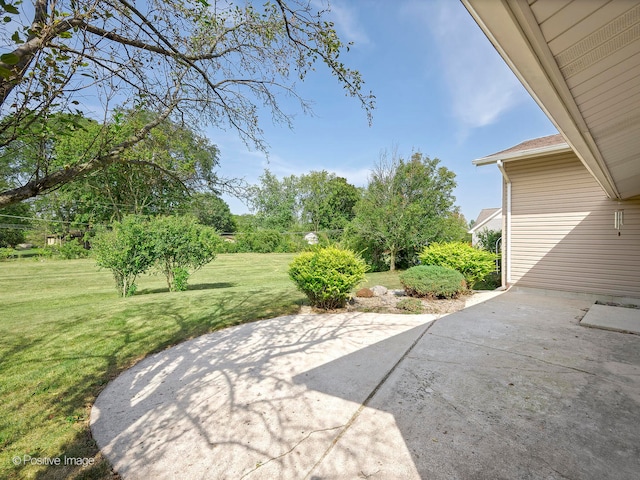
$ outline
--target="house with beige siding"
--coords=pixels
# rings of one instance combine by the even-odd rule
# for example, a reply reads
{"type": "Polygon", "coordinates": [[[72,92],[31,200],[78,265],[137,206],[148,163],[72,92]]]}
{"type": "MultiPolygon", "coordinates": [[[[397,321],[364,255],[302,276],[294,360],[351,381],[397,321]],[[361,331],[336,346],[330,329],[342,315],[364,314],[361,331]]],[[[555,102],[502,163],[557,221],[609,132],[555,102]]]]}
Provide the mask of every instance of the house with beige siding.
{"type": "Polygon", "coordinates": [[[516,146],[474,161],[475,165],[494,165],[503,176],[503,280],[504,284],[553,290],[640,298],[640,112],[640,0],[460,0],[518,78],[557,128],[560,134],[526,141],[516,146]]]}
{"type": "Polygon", "coordinates": [[[524,142],[512,148],[474,161],[475,165],[496,165],[503,174],[503,213],[503,284],[534,288],[612,296],[640,297],[640,198],[626,200],[610,199],[560,134],[524,142]]]}

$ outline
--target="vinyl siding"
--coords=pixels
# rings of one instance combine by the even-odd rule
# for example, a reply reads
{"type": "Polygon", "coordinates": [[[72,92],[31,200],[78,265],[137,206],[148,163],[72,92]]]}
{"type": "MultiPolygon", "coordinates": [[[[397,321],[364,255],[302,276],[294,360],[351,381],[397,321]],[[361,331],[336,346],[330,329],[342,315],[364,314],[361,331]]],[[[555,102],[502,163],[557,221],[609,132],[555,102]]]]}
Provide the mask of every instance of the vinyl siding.
{"type": "Polygon", "coordinates": [[[519,286],[586,293],[640,297],[640,198],[626,201],[611,201],[572,152],[558,155],[507,163],[505,167],[512,183],[512,197],[511,282],[519,286]],[[624,224],[619,235],[614,226],[614,211],[624,209],[624,224]]]}

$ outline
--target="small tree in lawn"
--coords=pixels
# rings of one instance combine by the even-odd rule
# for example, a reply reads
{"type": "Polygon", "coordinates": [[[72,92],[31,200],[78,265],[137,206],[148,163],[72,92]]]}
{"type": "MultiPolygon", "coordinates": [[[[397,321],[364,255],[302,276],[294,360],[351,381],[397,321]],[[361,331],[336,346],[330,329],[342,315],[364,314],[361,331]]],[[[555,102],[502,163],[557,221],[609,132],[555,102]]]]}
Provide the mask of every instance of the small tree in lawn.
{"type": "Polygon", "coordinates": [[[349,243],[357,248],[366,250],[368,258],[380,258],[387,254],[389,269],[395,271],[397,261],[404,255],[411,254],[420,247],[436,240],[457,235],[464,230],[459,221],[454,221],[459,214],[454,204],[455,173],[440,164],[440,160],[436,158],[432,159],[416,151],[409,160],[405,160],[394,154],[390,161],[384,153],[379,163],[371,173],[368,185],[361,198],[355,207],[355,216],[347,228],[346,237],[349,243]]]}
{"type": "Polygon", "coordinates": [[[147,227],[147,222],[139,217],[135,216],[127,216],[120,222],[114,222],[112,230],[104,230],[98,233],[92,240],[92,247],[98,266],[110,269],[116,282],[116,288],[123,297],[134,295],[136,288],[135,280],[137,276],[147,271],[154,264],[154,248],[147,227]]]}
{"type": "Polygon", "coordinates": [[[170,291],[183,291],[187,289],[187,281],[191,273],[212,261],[221,247],[222,242],[216,231],[212,228],[199,224],[195,218],[190,216],[165,216],[156,217],[150,221],[150,232],[154,247],[156,267],[165,277],[170,291]]]}

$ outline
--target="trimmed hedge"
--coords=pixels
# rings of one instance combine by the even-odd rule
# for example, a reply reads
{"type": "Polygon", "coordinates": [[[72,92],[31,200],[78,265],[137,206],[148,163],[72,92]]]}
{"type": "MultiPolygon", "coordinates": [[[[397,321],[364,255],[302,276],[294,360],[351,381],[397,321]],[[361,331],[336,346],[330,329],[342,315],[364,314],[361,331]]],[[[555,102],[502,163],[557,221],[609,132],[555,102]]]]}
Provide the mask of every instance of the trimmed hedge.
{"type": "Polygon", "coordinates": [[[289,276],[295,282],[297,286],[308,298],[312,306],[324,309],[330,309],[343,307],[348,299],[352,290],[364,279],[367,268],[366,263],[352,251],[339,249],[335,247],[325,247],[302,253],[295,257],[289,268],[289,276]]]}
{"type": "Polygon", "coordinates": [[[460,242],[453,242],[449,243],[434,243],[425,248],[419,256],[420,260],[423,265],[433,265],[440,266],[455,270],[459,272],[464,276],[469,288],[474,288],[475,284],[483,280],[490,273],[496,269],[495,262],[497,255],[474,247],[466,243],[460,242]]]}
{"type": "Polygon", "coordinates": [[[399,279],[404,287],[406,294],[413,297],[444,298],[456,298],[461,294],[466,291],[466,283],[463,275],[459,272],[445,267],[430,265],[421,265],[410,268],[399,275],[399,279]]]}

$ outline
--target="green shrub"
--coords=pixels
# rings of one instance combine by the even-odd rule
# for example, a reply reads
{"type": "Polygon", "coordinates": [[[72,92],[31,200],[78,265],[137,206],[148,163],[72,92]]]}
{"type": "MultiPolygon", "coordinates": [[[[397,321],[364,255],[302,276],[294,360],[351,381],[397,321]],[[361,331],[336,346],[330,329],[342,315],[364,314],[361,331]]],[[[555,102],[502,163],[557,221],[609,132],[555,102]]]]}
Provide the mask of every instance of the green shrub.
{"type": "Polygon", "coordinates": [[[408,311],[406,312],[417,314],[422,313],[424,307],[422,303],[419,299],[415,298],[405,298],[397,302],[396,307],[401,310],[408,311]]]}
{"type": "Polygon", "coordinates": [[[176,267],[173,271],[173,283],[174,291],[186,291],[188,287],[188,280],[190,275],[189,271],[185,268],[180,267],[176,267]]]}
{"type": "Polygon", "coordinates": [[[407,295],[415,297],[441,298],[456,298],[466,290],[466,283],[463,275],[459,272],[445,267],[430,265],[422,265],[409,268],[398,276],[404,288],[407,295]]]}
{"type": "MultiPolygon", "coordinates": [[[[223,253],[294,253],[309,250],[310,246],[303,237],[305,233],[284,233],[274,229],[255,229],[257,230],[246,231],[234,234],[234,241],[226,241],[223,247],[223,253]]],[[[326,235],[320,233],[318,245],[311,247],[323,246],[327,246],[331,243],[326,235]]]]}
{"type": "Polygon", "coordinates": [[[277,252],[283,240],[281,233],[276,230],[267,230],[257,230],[249,232],[244,232],[237,235],[236,251],[241,252],[268,253],[277,252]]]}
{"type": "Polygon", "coordinates": [[[0,247],[0,260],[4,260],[9,258],[13,258],[17,257],[17,252],[12,248],[0,247]]]}
{"type": "Polygon", "coordinates": [[[120,222],[114,222],[112,230],[101,230],[92,241],[92,245],[97,265],[111,270],[115,280],[117,289],[123,297],[134,295],[136,289],[135,281],[137,276],[149,270],[155,261],[154,248],[149,232],[148,223],[144,219],[134,216],[127,216],[120,222]]]}
{"type": "Polygon", "coordinates": [[[339,308],[344,306],[352,290],[364,279],[367,268],[366,263],[352,251],[340,249],[335,247],[325,247],[302,253],[295,257],[289,268],[289,276],[296,284],[299,290],[306,294],[312,306],[325,309],[339,308]]]}
{"type": "Polygon", "coordinates": [[[41,258],[46,259],[51,259],[58,254],[57,245],[47,245],[41,249],[40,256],[41,258]]]}
{"type": "Polygon", "coordinates": [[[153,249],[155,268],[166,277],[168,287],[170,291],[183,291],[187,289],[187,283],[190,273],[197,270],[214,260],[217,253],[222,247],[222,241],[216,231],[212,228],[199,224],[196,218],[191,216],[157,216],[148,221],[148,232],[153,249]]]}
{"type": "Polygon", "coordinates": [[[63,259],[71,259],[86,258],[89,254],[89,250],[85,249],[83,245],[76,240],[70,240],[62,243],[61,245],[55,246],[58,255],[63,259]]]}
{"type": "Polygon", "coordinates": [[[433,265],[440,266],[456,270],[462,274],[470,288],[474,288],[475,284],[483,279],[490,273],[495,270],[495,261],[497,257],[495,254],[475,248],[463,242],[452,242],[450,243],[434,243],[425,248],[422,252],[419,257],[423,265],[433,265]]]}

